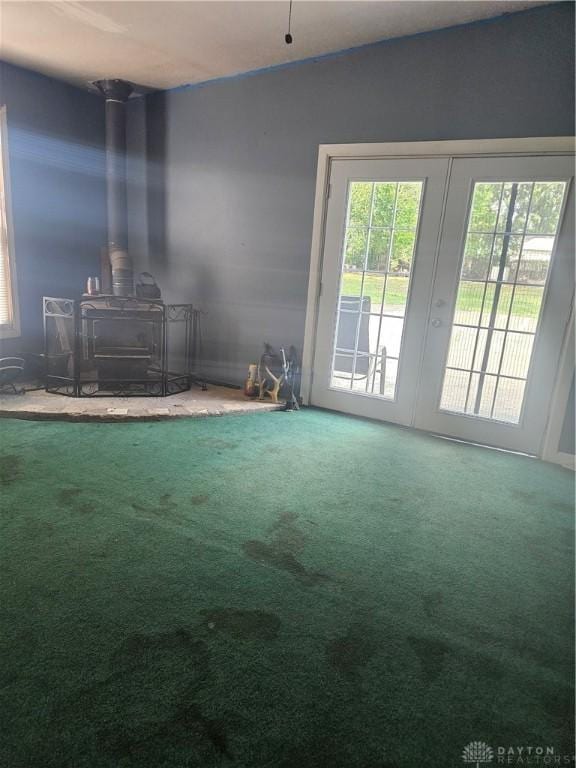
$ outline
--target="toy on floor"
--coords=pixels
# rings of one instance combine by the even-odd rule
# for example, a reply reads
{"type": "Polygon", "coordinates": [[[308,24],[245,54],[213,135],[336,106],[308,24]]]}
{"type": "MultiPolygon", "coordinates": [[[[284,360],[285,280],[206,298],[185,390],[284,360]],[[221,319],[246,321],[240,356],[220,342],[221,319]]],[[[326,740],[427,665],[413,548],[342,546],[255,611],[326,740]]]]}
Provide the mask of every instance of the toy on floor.
{"type": "Polygon", "coordinates": [[[267,394],[274,403],[278,403],[278,396],[284,377],[280,356],[275,351],[269,344],[265,343],[265,350],[261,357],[258,365],[257,376],[259,396],[259,400],[263,400],[267,394]]]}
{"type": "Polygon", "coordinates": [[[295,375],[298,368],[296,349],[291,345],[287,356],[283,347],[279,354],[266,342],[264,352],[260,359],[257,372],[258,393],[259,400],[263,400],[267,394],[274,403],[279,403],[279,395],[283,389],[286,399],[286,410],[299,410],[298,401],[294,394],[294,385],[295,375]]]}

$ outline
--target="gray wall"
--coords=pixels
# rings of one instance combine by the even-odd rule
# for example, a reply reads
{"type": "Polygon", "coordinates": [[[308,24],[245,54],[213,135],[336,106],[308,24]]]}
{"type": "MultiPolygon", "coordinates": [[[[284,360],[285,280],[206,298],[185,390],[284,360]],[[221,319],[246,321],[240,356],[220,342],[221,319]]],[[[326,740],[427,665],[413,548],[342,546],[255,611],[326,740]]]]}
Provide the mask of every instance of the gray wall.
{"type": "Polygon", "coordinates": [[[573,455],[576,453],[575,438],[575,422],[576,418],[575,411],[575,377],[573,376],[568,404],[566,410],[563,427],[561,433],[558,448],[559,451],[573,455]]]}
{"type": "Polygon", "coordinates": [[[132,107],[131,137],[133,151],[131,213],[133,255],[155,274],[168,300],[193,301],[205,310],[205,370],[217,379],[239,382],[245,376],[247,364],[257,359],[265,339],[274,345],[294,343],[301,348],[303,338],[318,144],[330,143],[568,135],[574,133],[573,5],[567,2],[477,24],[387,42],[332,57],[151,96],[132,107]],[[143,157],[151,161],[147,187],[143,157]]]}
{"type": "Polygon", "coordinates": [[[41,299],[43,295],[77,297],[82,291],[87,277],[99,273],[100,248],[106,241],[105,227],[106,223],[103,150],[104,132],[103,103],[99,97],[64,83],[33,72],[0,62],[0,104],[7,107],[8,141],[15,249],[22,331],[21,338],[2,341],[2,353],[7,354],[23,351],[39,351],[42,347],[42,314],[41,299]]]}

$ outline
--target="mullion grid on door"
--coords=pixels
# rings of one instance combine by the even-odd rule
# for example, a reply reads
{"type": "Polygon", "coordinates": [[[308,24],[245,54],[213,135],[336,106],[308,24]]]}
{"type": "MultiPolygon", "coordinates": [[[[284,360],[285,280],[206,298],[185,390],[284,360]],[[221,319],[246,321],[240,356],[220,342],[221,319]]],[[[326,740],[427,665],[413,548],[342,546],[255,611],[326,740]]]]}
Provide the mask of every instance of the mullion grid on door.
{"type": "MultiPolygon", "coordinates": [[[[543,232],[528,233],[533,210],[534,192],[537,182],[501,182],[498,208],[493,229],[478,231],[472,229],[473,197],[465,246],[466,253],[470,236],[490,236],[491,245],[484,277],[480,279],[465,275],[465,266],[463,262],[458,294],[466,284],[482,286],[482,297],[477,323],[459,322],[458,307],[456,307],[442,393],[441,409],[501,421],[517,423],[520,418],[533,343],[549,268],[549,258],[544,275],[544,284],[530,281],[519,282],[520,270],[527,258],[525,247],[527,238],[554,240],[558,230],[560,205],[553,228],[543,232]],[[519,288],[524,291],[532,289],[537,302],[536,313],[531,330],[511,329],[511,323],[519,288]],[[450,365],[460,335],[464,338],[460,329],[468,329],[476,331],[469,366],[450,365]],[[513,220],[516,214],[514,197],[520,185],[530,185],[522,230],[515,230],[513,220]],[[508,251],[512,237],[518,241],[513,279],[503,279],[503,270],[508,268],[509,258],[508,251]],[[449,387],[457,372],[467,375],[466,395],[462,403],[457,400],[457,386],[449,387]],[[500,228],[503,196],[507,187],[511,190],[506,227],[500,228]],[[494,373],[489,370],[494,338],[502,345],[497,351],[497,365],[494,373]],[[502,249],[498,257],[499,274],[496,280],[491,278],[494,269],[497,239],[502,241],[502,249]],[[502,295],[507,303],[505,324],[499,326],[498,311],[502,295]],[[497,406],[500,395],[516,387],[516,395],[512,397],[513,402],[507,402],[506,397],[500,398],[502,402],[497,406]],[[477,366],[477,355],[481,337],[485,337],[481,365],[477,366]],[[523,369],[522,376],[510,372],[511,363],[523,369]],[[484,321],[487,298],[490,305],[489,310],[490,319],[486,325],[484,321]],[[482,403],[485,392],[490,396],[487,407],[482,403]],[[507,355],[509,364],[504,374],[503,368],[507,355]],[[488,286],[493,286],[493,292],[488,300],[488,286]],[[475,404],[471,407],[472,390],[475,404]]],[[[552,184],[562,184],[562,197],[565,193],[565,184],[561,182],[548,182],[552,184]]]]}
{"type": "MultiPolygon", "coordinates": [[[[473,412],[477,415],[480,411],[486,378],[486,370],[488,365],[502,287],[502,282],[507,259],[510,239],[512,235],[512,228],[516,202],[517,184],[512,184],[505,229],[503,236],[502,251],[499,257],[498,273],[490,310],[485,347],[478,383],[473,412]]],[[[494,383],[491,412],[493,414],[495,400],[498,391],[502,357],[506,346],[507,336],[507,329],[515,291],[515,281],[517,277],[520,259],[518,258],[514,283],[510,299],[509,310],[506,328],[502,342],[501,357],[497,377],[494,383]]],[[[492,251],[487,276],[489,277],[493,259],[497,233],[505,184],[502,184],[494,238],[492,244],[492,251]]],[[[519,254],[522,254],[524,239],[527,227],[534,185],[532,184],[530,190],[529,198],[519,254]]],[[[479,318],[481,325],[484,312],[483,306],[479,318]]]]}
{"type": "MultiPolygon", "coordinates": [[[[507,343],[508,343],[508,337],[511,315],[515,297],[520,266],[529,219],[530,212],[534,191],[534,183],[532,183],[530,190],[529,200],[527,208],[526,218],[523,229],[519,259],[517,261],[513,284],[511,290],[511,295],[508,310],[503,340],[499,360],[496,381],[492,398],[489,418],[493,419],[497,394],[500,382],[503,361],[507,343]]],[[[526,370],[526,377],[523,377],[525,382],[527,376],[527,368],[526,370]]],[[[536,334],[529,334],[533,337],[536,334]]],[[[520,416],[518,412],[518,421],[520,416]]]]}
{"type": "MultiPolygon", "coordinates": [[[[388,277],[390,270],[390,262],[396,226],[399,184],[396,184],[394,200],[392,223],[386,261],[386,269],[384,275],[384,280],[381,298],[381,309],[378,324],[378,330],[376,348],[376,356],[380,347],[380,342],[386,295],[386,289],[388,282],[388,277]]],[[[382,392],[384,392],[385,382],[385,368],[382,360],[380,373],[381,387],[382,392]]],[[[375,381],[377,368],[377,364],[373,366],[371,390],[374,391],[375,381]]],[[[366,392],[368,392],[368,381],[369,377],[366,377],[366,392]]],[[[395,397],[396,389],[396,382],[395,380],[393,397],[395,397]]],[[[398,358],[389,357],[392,359],[398,360],[398,358]]]]}
{"type": "MultiPolygon", "coordinates": [[[[480,324],[483,315],[488,284],[487,279],[484,284],[482,299],[479,317],[480,324]]],[[[465,404],[465,411],[468,411],[468,405],[472,381],[472,372],[469,372],[465,404]]],[[[476,357],[479,339],[480,328],[479,326],[476,330],[474,347],[472,357],[472,366],[476,357]]],[[[492,259],[496,237],[496,231],[492,235],[492,240],[490,250],[490,256],[486,273],[488,276],[492,259]]],[[[502,184],[500,192],[496,222],[497,223],[500,217],[501,210],[504,191],[504,185],[502,184]]]]}
{"type": "MultiPolygon", "coordinates": [[[[365,225],[351,224],[351,198],[353,181],[350,185],[344,243],[344,252],[336,322],[337,340],[343,317],[355,315],[353,347],[335,344],[333,348],[331,386],[357,392],[356,380],[364,378],[363,393],[394,399],[396,392],[397,367],[399,361],[402,331],[406,308],[405,300],[400,314],[385,310],[388,284],[388,278],[391,272],[391,259],[398,232],[412,235],[411,251],[409,261],[410,266],[406,273],[399,273],[398,277],[404,277],[409,281],[419,218],[422,194],[422,182],[403,181],[399,182],[371,182],[369,214],[365,225]],[[359,291],[354,294],[358,309],[348,310],[342,306],[343,286],[347,255],[348,239],[351,232],[365,231],[359,291]],[[418,184],[417,195],[415,199],[415,220],[413,226],[398,226],[399,192],[401,184],[418,184]],[[374,225],[376,199],[376,189],[378,184],[394,186],[394,195],[389,224],[384,226],[374,225]],[[387,354],[386,362],[382,359],[378,370],[378,358],[382,336],[384,318],[389,318],[391,322],[400,322],[398,354],[387,354]],[[373,234],[379,232],[388,232],[388,240],[385,253],[380,254],[384,269],[369,269],[373,234]],[[365,300],[370,301],[370,291],[366,286],[369,277],[382,279],[382,286],[378,290],[380,304],[378,312],[364,312],[365,300]],[[367,353],[359,351],[359,341],[362,325],[366,323],[366,329],[370,338],[370,318],[377,319],[376,347],[373,353],[368,342],[367,353]],[[352,369],[345,385],[338,381],[336,359],[348,359],[352,364],[352,369]],[[395,367],[392,396],[385,394],[386,363],[395,367]],[[358,372],[359,359],[368,366],[366,373],[358,372]],[[377,375],[379,375],[379,392],[375,392],[377,375]]],[[[406,297],[409,290],[406,285],[406,297]]]]}
{"type": "MultiPolygon", "coordinates": [[[[373,182],[371,191],[370,208],[363,266],[361,280],[359,308],[356,324],[355,338],[353,354],[352,369],[352,373],[350,379],[350,389],[352,390],[356,373],[358,353],[358,347],[360,331],[362,320],[362,313],[364,294],[364,286],[366,274],[366,269],[368,262],[368,255],[370,251],[372,232],[371,228],[373,219],[374,209],[375,184],[373,182]]],[[[368,380],[368,375],[365,379],[368,380]]]]}
{"type": "MultiPolygon", "coordinates": [[[[478,398],[478,387],[481,380],[483,385],[486,378],[491,382],[495,375],[487,372],[489,362],[491,338],[486,337],[484,357],[489,361],[483,366],[476,367],[475,362],[477,358],[478,347],[481,331],[504,333],[501,349],[500,358],[492,395],[489,418],[494,418],[494,408],[501,378],[525,383],[525,377],[505,376],[501,375],[501,362],[503,358],[507,340],[510,315],[513,304],[513,298],[529,216],[534,184],[530,185],[530,199],[527,208],[525,221],[521,236],[520,255],[518,259],[514,281],[506,281],[512,288],[506,326],[503,331],[490,324],[483,325],[482,320],[485,310],[488,285],[502,285],[504,281],[496,281],[490,280],[490,270],[494,261],[496,239],[499,235],[503,237],[513,235],[513,230],[498,230],[498,224],[500,217],[505,186],[503,181],[500,188],[500,195],[495,227],[491,235],[492,241],[485,279],[481,281],[473,280],[465,282],[477,282],[483,284],[483,294],[476,331],[471,367],[466,371],[468,378],[466,397],[463,412],[470,414],[470,396],[473,382],[477,376],[475,396],[475,405],[471,415],[485,415],[480,413],[482,390],[478,398]]],[[[496,294],[491,299],[491,312],[496,304],[496,294]]],[[[463,370],[448,365],[446,370],[463,370]]],[[[462,327],[460,323],[454,322],[454,328],[462,327]]],[[[519,417],[519,410],[518,417],[512,421],[517,421],[519,417]]]]}

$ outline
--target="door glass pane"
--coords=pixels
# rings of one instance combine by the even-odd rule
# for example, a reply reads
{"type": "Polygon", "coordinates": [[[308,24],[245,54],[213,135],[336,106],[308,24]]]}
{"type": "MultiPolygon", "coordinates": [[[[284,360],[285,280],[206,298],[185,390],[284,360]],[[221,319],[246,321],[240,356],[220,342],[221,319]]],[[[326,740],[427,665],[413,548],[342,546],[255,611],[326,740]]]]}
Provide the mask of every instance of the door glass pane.
{"type": "Polygon", "coordinates": [[[349,182],[348,203],[336,326],[336,333],[331,372],[331,387],[389,399],[395,399],[404,324],[422,199],[423,181],[349,182]]]}
{"type": "Polygon", "coordinates": [[[567,182],[509,182],[478,182],[474,186],[451,336],[440,406],[442,410],[511,423],[519,423],[533,347],[552,255],[555,245],[567,182]]]}

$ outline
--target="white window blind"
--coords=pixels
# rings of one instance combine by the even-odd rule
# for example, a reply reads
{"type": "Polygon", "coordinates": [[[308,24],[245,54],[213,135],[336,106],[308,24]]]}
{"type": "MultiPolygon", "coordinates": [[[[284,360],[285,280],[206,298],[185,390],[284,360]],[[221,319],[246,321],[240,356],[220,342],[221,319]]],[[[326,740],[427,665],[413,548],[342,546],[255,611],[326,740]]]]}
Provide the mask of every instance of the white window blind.
{"type": "Polygon", "coordinates": [[[4,125],[0,121],[0,328],[13,327],[13,288],[11,284],[8,230],[4,160],[5,140],[2,129],[4,125]]]}

